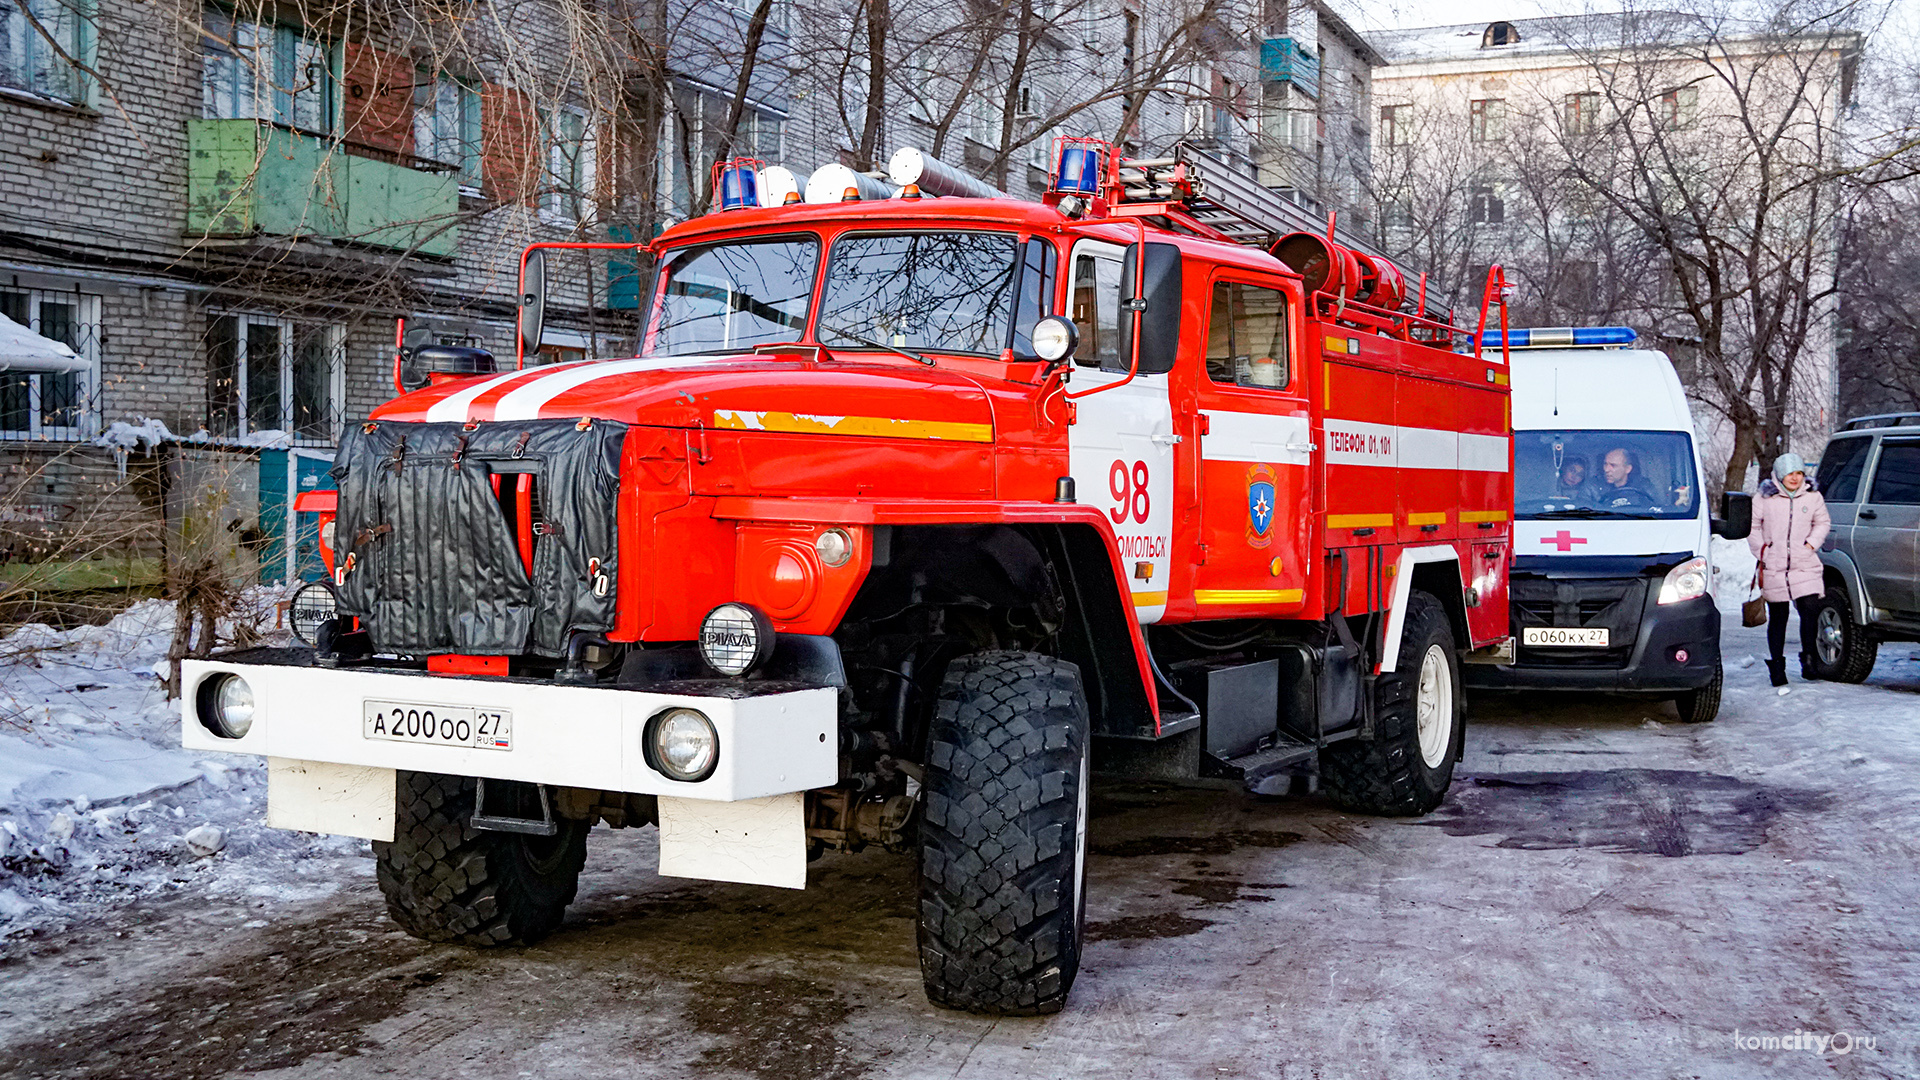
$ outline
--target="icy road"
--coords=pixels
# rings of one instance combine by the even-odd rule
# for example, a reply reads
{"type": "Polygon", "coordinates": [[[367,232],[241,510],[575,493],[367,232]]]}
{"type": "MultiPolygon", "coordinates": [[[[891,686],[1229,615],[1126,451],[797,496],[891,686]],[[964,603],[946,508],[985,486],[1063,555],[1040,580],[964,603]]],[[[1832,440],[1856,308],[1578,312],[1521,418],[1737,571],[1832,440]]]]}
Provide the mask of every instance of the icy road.
{"type": "MultiPolygon", "coordinates": [[[[1091,868],[1090,947],[1068,1011],[1048,1019],[999,1021],[936,1011],[922,997],[913,946],[911,862],[876,851],[818,862],[809,892],[678,882],[651,875],[651,832],[595,832],[580,900],[563,931],[534,949],[486,953],[418,943],[391,928],[359,845],[273,835],[243,822],[260,814],[257,773],[206,774],[113,813],[67,806],[68,865],[0,880],[13,932],[0,947],[0,1077],[804,1078],[915,1077],[1916,1077],[1920,1069],[1920,649],[1889,645],[1868,685],[1800,684],[1784,699],[1766,688],[1757,631],[1728,629],[1729,695],[1716,724],[1683,727],[1670,709],[1599,697],[1476,700],[1467,756],[1447,806],[1420,822],[1349,817],[1314,799],[1262,801],[1226,791],[1098,787],[1091,868]],[[197,858],[178,837],[204,821],[225,821],[232,834],[219,852],[197,858]],[[84,871],[105,884],[61,886],[84,871]]],[[[52,802],[19,812],[10,868],[45,834],[52,802]]]]}

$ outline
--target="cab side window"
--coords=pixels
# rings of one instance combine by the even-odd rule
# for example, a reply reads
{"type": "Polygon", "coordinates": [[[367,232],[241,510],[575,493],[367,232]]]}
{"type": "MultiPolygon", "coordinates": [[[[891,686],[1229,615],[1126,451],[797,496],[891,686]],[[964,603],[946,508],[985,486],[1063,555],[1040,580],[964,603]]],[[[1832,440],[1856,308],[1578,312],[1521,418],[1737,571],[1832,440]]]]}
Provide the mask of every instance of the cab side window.
{"type": "Polygon", "coordinates": [[[1850,503],[1858,498],[1861,479],[1868,456],[1866,452],[1872,441],[1870,436],[1832,440],[1826,449],[1818,468],[1817,475],[1824,498],[1831,503],[1850,503]]]}
{"type": "Polygon", "coordinates": [[[1121,264],[1118,258],[1082,252],[1075,257],[1070,302],[1070,317],[1079,330],[1079,342],[1074,358],[1076,364],[1085,367],[1100,367],[1104,363],[1115,366],[1119,360],[1119,294],[1121,275],[1121,264]]]}
{"type": "Polygon", "coordinates": [[[1874,503],[1904,505],[1920,505],[1920,440],[1883,440],[1878,464],[1876,468],[1869,501],[1874,503]]]}
{"type": "Polygon", "coordinates": [[[1277,290],[1235,282],[1216,282],[1212,292],[1206,360],[1209,377],[1219,383],[1273,389],[1285,388],[1290,382],[1286,327],[1286,296],[1277,290]]]}

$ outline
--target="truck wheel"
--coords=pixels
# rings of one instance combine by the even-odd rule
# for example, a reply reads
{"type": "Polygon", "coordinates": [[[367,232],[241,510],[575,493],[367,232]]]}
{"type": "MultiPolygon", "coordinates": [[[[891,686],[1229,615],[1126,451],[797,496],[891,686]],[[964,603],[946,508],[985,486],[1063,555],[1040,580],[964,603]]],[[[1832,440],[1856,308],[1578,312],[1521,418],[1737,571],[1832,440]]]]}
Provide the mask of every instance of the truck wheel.
{"type": "Polygon", "coordinates": [[[1681,694],[1674,699],[1681,721],[1687,723],[1704,723],[1713,721],[1716,717],[1722,700],[1723,682],[1723,669],[1717,665],[1712,680],[1701,688],[1681,694]]]}
{"type": "Polygon", "coordinates": [[[1815,612],[1814,653],[1807,657],[1805,676],[1831,681],[1859,683],[1869,676],[1877,660],[1878,643],[1853,618],[1850,601],[1844,588],[1832,588],[1826,592],[1815,612]]]}
{"type": "Polygon", "coordinates": [[[1346,809],[1381,815],[1416,816],[1432,811],[1445,797],[1464,735],[1458,656],[1449,623],[1440,601],[1422,590],[1410,591],[1396,671],[1378,676],[1374,692],[1375,739],[1349,739],[1322,750],[1320,768],[1322,785],[1336,803],[1346,809]]]}
{"type": "Polygon", "coordinates": [[[1084,890],[1090,761],[1089,712],[1078,667],[1034,652],[988,652],[960,658],[951,664],[943,679],[929,736],[925,813],[920,827],[919,950],[926,994],[935,1005],[993,1015],[1036,1015],[1060,1010],[1077,973],[1084,928],[1084,890]]]}
{"type": "Polygon", "coordinates": [[[403,771],[399,775],[394,842],[373,842],[378,883],[386,899],[390,917],[409,934],[424,940],[480,947],[532,943],[554,931],[575,894],[584,861],[588,822],[561,819],[558,834],[548,837],[476,829],[471,825],[475,788],[473,778],[403,771]]]}

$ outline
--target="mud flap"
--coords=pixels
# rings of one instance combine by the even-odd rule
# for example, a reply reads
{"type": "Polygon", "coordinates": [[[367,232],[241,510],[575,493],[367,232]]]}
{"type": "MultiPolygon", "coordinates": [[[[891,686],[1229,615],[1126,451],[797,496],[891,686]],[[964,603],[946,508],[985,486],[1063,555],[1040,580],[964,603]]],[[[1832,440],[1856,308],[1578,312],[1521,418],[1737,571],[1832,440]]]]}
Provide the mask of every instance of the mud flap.
{"type": "Polygon", "coordinates": [[[267,817],[269,827],[390,842],[394,839],[397,781],[394,769],[270,757],[268,784],[269,803],[267,817]]]}
{"type": "Polygon", "coordinates": [[[804,815],[804,793],[798,792],[732,802],[659,796],[659,875],[803,889],[806,883],[807,846],[804,815]]]}

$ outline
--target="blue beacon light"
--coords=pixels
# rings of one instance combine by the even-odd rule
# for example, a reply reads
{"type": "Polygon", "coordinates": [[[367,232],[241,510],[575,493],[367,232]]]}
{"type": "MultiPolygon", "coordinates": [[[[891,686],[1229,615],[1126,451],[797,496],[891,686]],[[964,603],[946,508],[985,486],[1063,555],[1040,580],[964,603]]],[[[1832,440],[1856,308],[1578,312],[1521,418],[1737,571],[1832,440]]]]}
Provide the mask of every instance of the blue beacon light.
{"type": "MultiPolygon", "coordinates": [[[[1506,343],[1509,348],[1589,347],[1628,345],[1637,340],[1637,333],[1630,327],[1563,327],[1559,328],[1524,328],[1507,330],[1506,343]]],[[[1497,329],[1487,329],[1481,334],[1481,347],[1486,348],[1501,348],[1501,332],[1497,329]]]]}
{"type": "Polygon", "coordinates": [[[1092,197],[1098,195],[1100,186],[1098,150],[1087,147],[1068,146],[1062,149],[1055,189],[1060,192],[1092,197]]]}
{"type": "Polygon", "coordinates": [[[720,185],[721,209],[726,210],[758,207],[757,174],[751,166],[737,166],[725,167],[721,172],[720,185]]]}

